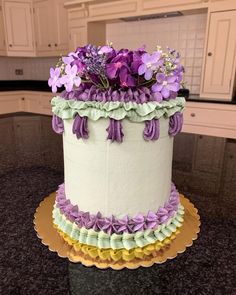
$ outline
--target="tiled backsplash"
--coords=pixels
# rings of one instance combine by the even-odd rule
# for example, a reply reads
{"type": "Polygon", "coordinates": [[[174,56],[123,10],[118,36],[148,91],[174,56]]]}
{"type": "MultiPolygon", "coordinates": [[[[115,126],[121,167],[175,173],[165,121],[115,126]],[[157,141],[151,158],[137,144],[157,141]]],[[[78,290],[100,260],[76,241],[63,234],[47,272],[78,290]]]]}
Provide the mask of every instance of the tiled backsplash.
{"type": "Polygon", "coordinates": [[[182,62],[185,67],[185,79],[187,88],[189,88],[192,94],[199,94],[200,86],[200,79],[205,35],[207,15],[203,14],[185,15],[177,17],[156,19],[142,21],[126,22],[119,22],[107,24],[107,39],[109,42],[113,42],[114,46],[118,48],[131,48],[133,49],[141,47],[145,43],[149,51],[155,49],[156,45],[161,45],[164,49],[166,46],[177,49],[181,54],[182,62]]]}
{"type": "Polygon", "coordinates": [[[49,58],[32,58],[10,57],[0,57],[0,80],[22,80],[20,79],[27,80],[47,80],[49,76],[49,71],[50,67],[55,65],[58,60],[58,58],[51,57],[49,58]],[[15,73],[15,69],[23,69],[23,75],[16,75],[15,73]]]}
{"type": "MultiPolygon", "coordinates": [[[[129,22],[119,22],[107,24],[107,40],[112,42],[116,48],[126,47],[134,49],[146,44],[148,49],[152,50],[158,45],[164,47],[168,46],[177,49],[181,54],[183,63],[186,71],[185,76],[186,85],[190,90],[192,94],[199,94],[201,69],[202,63],[207,14],[196,14],[194,15],[186,15],[178,17],[129,22]]],[[[0,80],[15,80],[20,79],[47,80],[49,75],[49,68],[55,65],[58,59],[53,57],[45,58],[26,58],[0,57],[0,80]],[[23,75],[19,76],[15,74],[15,69],[23,69],[23,75]]]]}

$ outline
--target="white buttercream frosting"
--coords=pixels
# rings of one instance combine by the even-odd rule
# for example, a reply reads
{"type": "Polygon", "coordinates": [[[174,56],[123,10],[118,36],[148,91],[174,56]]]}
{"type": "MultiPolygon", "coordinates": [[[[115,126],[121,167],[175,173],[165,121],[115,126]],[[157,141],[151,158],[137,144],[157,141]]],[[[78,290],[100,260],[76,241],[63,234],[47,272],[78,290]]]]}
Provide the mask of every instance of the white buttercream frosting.
{"type": "Polygon", "coordinates": [[[137,123],[131,122],[127,119],[122,120],[124,136],[122,144],[108,141],[106,129],[109,124],[109,120],[105,119],[100,119],[95,122],[88,119],[89,138],[85,140],[77,138],[72,132],[73,119],[64,120],[64,132],[63,136],[64,154],[65,176],[65,192],[67,197],[74,205],[78,204],[81,210],[88,211],[93,214],[99,211],[105,216],[111,216],[112,214],[119,218],[127,214],[134,217],[137,213],[145,213],[150,210],[155,212],[161,206],[169,199],[171,187],[171,178],[173,138],[168,135],[169,119],[164,118],[160,118],[160,136],[158,140],[154,141],[145,141],[143,137],[144,123],[137,123]]]}

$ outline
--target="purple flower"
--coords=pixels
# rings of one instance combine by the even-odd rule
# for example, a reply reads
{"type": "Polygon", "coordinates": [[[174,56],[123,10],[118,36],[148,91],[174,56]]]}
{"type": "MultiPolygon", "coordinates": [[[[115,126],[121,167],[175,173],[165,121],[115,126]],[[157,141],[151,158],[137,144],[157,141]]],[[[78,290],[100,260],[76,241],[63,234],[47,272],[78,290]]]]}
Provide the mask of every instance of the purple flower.
{"type": "Polygon", "coordinates": [[[113,48],[109,46],[103,46],[99,49],[98,54],[104,54],[109,53],[114,50],[113,49],[113,48]]]}
{"type": "Polygon", "coordinates": [[[155,52],[152,54],[144,53],[141,58],[143,63],[142,63],[138,69],[138,73],[139,75],[143,75],[144,73],[144,77],[146,80],[150,80],[152,78],[153,74],[153,72],[157,70],[159,66],[160,66],[163,64],[163,60],[159,58],[161,58],[161,52],[155,52]]]}
{"type": "Polygon", "coordinates": [[[57,87],[61,87],[62,85],[60,79],[60,68],[55,68],[55,70],[52,68],[50,68],[50,77],[48,81],[48,84],[51,88],[52,86],[52,92],[55,93],[57,92],[57,87]]]}
{"type": "Polygon", "coordinates": [[[165,74],[163,73],[159,73],[156,75],[156,79],[157,81],[152,87],[152,91],[155,92],[160,92],[163,98],[169,98],[171,94],[171,91],[176,92],[179,90],[179,86],[180,87],[178,82],[176,82],[177,76],[173,75],[169,76],[165,76],[165,74]]]}
{"type": "Polygon", "coordinates": [[[70,55],[66,57],[62,57],[62,61],[67,65],[69,64],[70,65],[74,60],[73,56],[70,56],[70,55]]]}
{"type": "Polygon", "coordinates": [[[77,67],[78,66],[74,65],[72,67],[68,64],[65,69],[65,71],[66,75],[62,76],[62,78],[60,80],[61,84],[64,84],[65,87],[67,92],[73,91],[72,90],[74,85],[78,87],[81,83],[81,78],[77,76],[77,67]]]}

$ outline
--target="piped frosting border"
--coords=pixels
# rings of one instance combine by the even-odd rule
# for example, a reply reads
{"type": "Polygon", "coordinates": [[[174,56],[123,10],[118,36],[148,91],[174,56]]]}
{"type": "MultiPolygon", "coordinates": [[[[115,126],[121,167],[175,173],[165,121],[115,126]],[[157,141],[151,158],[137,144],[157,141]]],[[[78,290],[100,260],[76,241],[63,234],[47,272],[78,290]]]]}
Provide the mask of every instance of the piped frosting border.
{"type": "Polygon", "coordinates": [[[164,116],[168,118],[175,114],[177,112],[183,112],[185,101],[184,97],[176,97],[175,99],[171,99],[167,101],[157,102],[153,101],[141,104],[134,102],[108,101],[110,102],[87,101],[67,100],[59,96],[54,96],[51,102],[52,106],[52,110],[54,114],[62,119],[73,119],[77,114],[82,117],[86,117],[94,121],[96,121],[102,118],[109,118],[117,120],[121,120],[127,118],[133,122],[140,122],[149,121],[153,119],[158,119],[164,116]]]}
{"type": "Polygon", "coordinates": [[[110,235],[114,233],[118,234],[129,233],[134,233],[139,231],[143,231],[147,229],[154,229],[163,224],[167,222],[170,218],[174,216],[178,209],[180,203],[179,194],[174,184],[172,182],[170,196],[168,200],[163,207],[158,208],[157,212],[148,211],[147,215],[139,214],[134,217],[125,216],[121,219],[117,219],[115,216],[105,217],[99,212],[96,214],[92,214],[88,212],[81,211],[78,207],[72,204],[69,199],[66,198],[64,184],[60,185],[56,194],[56,199],[55,204],[60,210],[63,215],[71,221],[75,223],[79,229],[80,228],[92,229],[95,231],[103,231],[110,235]]]}
{"type": "Polygon", "coordinates": [[[141,259],[145,258],[146,256],[155,255],[156,251],[161,251],[162,249],[170,244],[172,240],[174,240],[176,236],[180,231],[177,229],[172,235],[161,242],[157,242],[146,246],[141,248],[137,247],[130,250],[124,249],[120,249],[116,250],[112,249],[100,249],[96,247],[82,244],[72,239],[66,234],[62,231],[54,224],[54,226],[63,239],[70,245],[73,247],[76,252],[81,252],[86,255],[94,259],[99,257],[101,260],[105,260],[120,261],[118,260],[130,261],[136,258],[141,259]]]}
{"type": "Polygon", "coordinates": [[[184,208],[180,203],[177,213],[164,224],[160,225],[154,230],[149,229],[144,231],[139,231],[133,234],[125,233],[121,235],[114,233],[110,235],[102,231],[97,232],[92,229],[80,228],[73,222],[69,221],[63,214],[61,214],[60,210],[54,206],[53,213],[53,221],[57,228],[67,235],[73,240],[86,245],[94,246],[100,249],[121,249],[123,248],[129,250],[138,247],[143,247],[157,242],[161,242],[172,235],[177,229],[181,227],[184,220],[184,208]]]}

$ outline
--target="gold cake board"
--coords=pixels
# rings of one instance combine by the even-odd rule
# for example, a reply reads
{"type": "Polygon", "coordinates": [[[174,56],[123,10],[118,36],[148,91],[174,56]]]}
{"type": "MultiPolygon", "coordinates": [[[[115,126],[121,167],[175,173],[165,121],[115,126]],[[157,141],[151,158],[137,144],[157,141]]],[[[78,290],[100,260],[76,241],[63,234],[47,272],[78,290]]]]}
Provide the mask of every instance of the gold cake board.
{"type": "Polygon", "coordinates": [[[72,262],[77,263],[79,262],[86,266],[95,266],[102,269],[107,268],[111,268],[117,270],[124,268],[135,269],[141,266],[145,267],[149,267],[156,263],[157,264],[163,263],[168,259],[172,259],[176,257],[178,253],[183,253],[186,249],[186,247],[190,247],[197,238],[197,236],[200,231],[200,216],[198,215],[198,211],[190,201],[182,195],[180,195],[180,200],[185,209],[184,221],[179,233],[173,241],[168,246],[163,248],[163,250],[156,252],[155,257],[151,256],[143,259],[135,259],[128,262],[123,260],[115,262],[107,261],[103,261],[98,258],[94,259],[90,258],[89,256],[75,251],[73,247],[66,242],[64,240],[53,226],[52,212],[56,194],[55,192],[44,199],[36,210],[34,217],[35,228],[37,235],[41,240],[44,245],[48,246],[49,250],[55,252],[62,258],[67,258],[72,262]]]}

